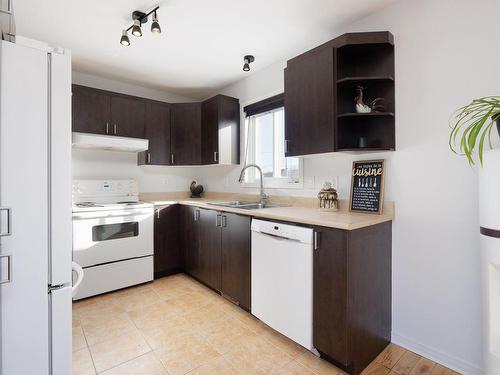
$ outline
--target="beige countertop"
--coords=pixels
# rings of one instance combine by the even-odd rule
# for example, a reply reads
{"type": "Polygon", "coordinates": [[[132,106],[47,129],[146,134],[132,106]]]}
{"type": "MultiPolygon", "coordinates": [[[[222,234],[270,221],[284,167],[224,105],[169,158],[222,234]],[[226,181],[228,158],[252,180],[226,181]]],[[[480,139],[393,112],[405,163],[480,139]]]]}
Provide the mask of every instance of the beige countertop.
{"type": "Polygon", "coordinates": [[[386,202],[384,205],[384,212],[382,215],[370,214],[352,213],[344,209],[347,205],[345,201],[340,202],[340,210],[335,212],[327,211],[322,211],[316,207],[318,199],[312,198],[288,197],[270,197],[270,203],[287,204],[291,206],[285,207],[275,207],[251,210],[238,208],[224,207],[209,204],[209,202],[218,202],[233,200],[248,200],[257,201],[256,196],[251,196],[238,194],[222,193],[208,193],[202,198],[189,198],[186,193],[142,193],[141,200],[153,202],[157,206],[164,206],[174,204],[180,204],[250,216],[263,219],[276,220],[335,228],[347,230],[353,230],[393,220],[394,216],[394,206],[393,202],[386,202]]]}

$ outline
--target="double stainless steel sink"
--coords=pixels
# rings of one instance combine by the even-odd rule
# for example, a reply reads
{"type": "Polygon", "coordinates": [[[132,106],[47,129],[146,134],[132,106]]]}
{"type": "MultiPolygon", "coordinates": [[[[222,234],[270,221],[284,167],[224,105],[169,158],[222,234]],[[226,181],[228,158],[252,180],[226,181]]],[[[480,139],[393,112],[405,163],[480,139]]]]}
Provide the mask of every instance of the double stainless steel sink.
{"type": "Polygon", "coordinates": [[[266,203],[264,204],[260,202],[248,201],[242,201],[234,200],[236,201],[213,202],[207,203],[210,205],[223,207],[236,208],[252,210],[253,209],[258,209],[278,207],[287,207],[287,205],[272,204],[266,203]]]}

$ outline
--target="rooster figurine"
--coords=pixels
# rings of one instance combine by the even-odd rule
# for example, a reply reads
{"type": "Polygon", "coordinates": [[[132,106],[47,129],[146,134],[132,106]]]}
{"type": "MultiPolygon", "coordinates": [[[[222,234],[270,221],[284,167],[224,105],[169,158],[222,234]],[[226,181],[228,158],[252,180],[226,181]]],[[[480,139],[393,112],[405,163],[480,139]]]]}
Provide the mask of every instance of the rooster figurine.
{"type": "Polygon", "coordinates": [[[192,181],[191,186],[190,184],[191,198],[201,198],[201,195],[204,189],[202,185],[197,185],[197,183],[196,181],[192,181]]]}

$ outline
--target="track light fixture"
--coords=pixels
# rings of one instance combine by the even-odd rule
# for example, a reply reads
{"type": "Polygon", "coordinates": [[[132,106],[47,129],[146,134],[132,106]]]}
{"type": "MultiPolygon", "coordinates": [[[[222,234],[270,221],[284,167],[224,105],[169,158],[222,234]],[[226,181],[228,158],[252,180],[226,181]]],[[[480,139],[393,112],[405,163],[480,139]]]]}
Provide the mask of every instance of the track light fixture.
{"type": "Polygon", "coordinates": [[[161,34],[161,28],[158,21],[157,9],[159,9],[159,5],[149,12],[145,13],[140,11],[134,11],[132,14],[133,25],[122,31],[122,35],[120,40],[120,44],[124,46],[130,46],[130,40],[128,36],[128,32],[131,31],[132,35],[138,37],[142,37],[142,24],[147,23],[148,21],[148,17],[153,14],[152,19],[151,32],[154,34],[161,34]]]}
{"type": "Polygon", "coordinates": [[[250,63],[254,62],[255,60],[254,56],[252,55],[246,55],[245,57],[244,55],[244,60],[243,71],[247,72],[250,71],[250,63]]]}
{"type": "Polygon", "coordinates": [[[156,11],[153,14],[153,21],[151,27],[151,32],[156,34],[160,34],[161,32],[161,28],[158,22],[158,17],[156,11]]]}
{"type": "Polygon", "coordinates": [[[122,36],[120,42],[123,46],[128,46],[130,45],[130,41],[126,30],[123,30],[122,32],[122,36]]]}

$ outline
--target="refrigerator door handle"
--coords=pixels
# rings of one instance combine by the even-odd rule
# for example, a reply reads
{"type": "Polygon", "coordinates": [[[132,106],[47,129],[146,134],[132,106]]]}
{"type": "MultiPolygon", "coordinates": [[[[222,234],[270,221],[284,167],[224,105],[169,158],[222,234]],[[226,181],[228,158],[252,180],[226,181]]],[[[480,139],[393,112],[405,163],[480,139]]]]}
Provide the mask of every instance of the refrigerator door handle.
{"type": "Polygon", "coordinates": [[[72,262],[72,270],[77,273],[77,279],[72,288],[72,296],[74,296],[78,290],[78,289],[80,285],[83,280],[84,276],[84,272],[82,267],[76,263],[74,262],[72,262]]]}
{"type": "Polygon", "coordinates": [[[12,233],[11,227],[12,225],[12,212],[10,208],[1,207],[0,210],[0,224],[2,223],[1,219],[4,213],[5,213],[6,217],[6,221],[7,223],[5,232],[1,232],[3,225],[0,226],[0,237],[3,236],[10,236],[12,233]]]}
{"type": "MultiPolygon", "coordinates": [[[[4,279],[2,274],[2,277],[0,280],[0,284],[4,284],[9,283],[12,281],[12,256],[10,255],[2,255],[4,256],[0,256],[0,264],[4,265],[3,264],[3,261],[5,258],[7,263],[6,266],[7,275],[4,279]]],[[[3,271],[3,267],[1,267],[2,269],[3,271]]]]}

